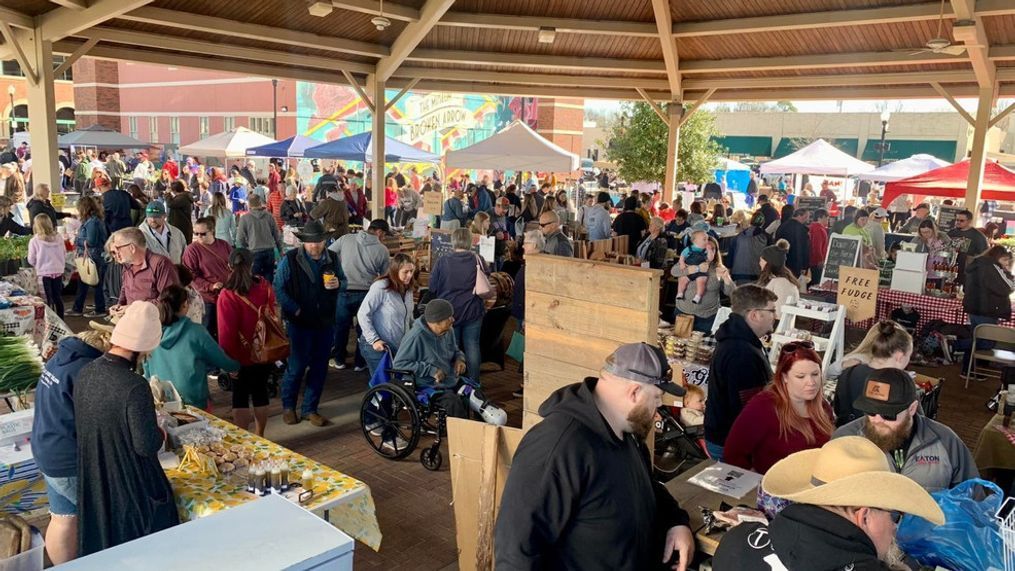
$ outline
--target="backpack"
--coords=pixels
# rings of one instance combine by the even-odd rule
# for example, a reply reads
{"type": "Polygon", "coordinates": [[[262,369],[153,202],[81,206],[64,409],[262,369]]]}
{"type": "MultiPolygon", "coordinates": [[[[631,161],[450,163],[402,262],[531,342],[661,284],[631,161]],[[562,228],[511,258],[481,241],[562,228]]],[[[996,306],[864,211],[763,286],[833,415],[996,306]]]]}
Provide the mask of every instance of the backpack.
{"type": "Polygon", "coordinates": [[[243,335],[239,335],[240,342],[250,353],[250,358],[253,363],[260,364],[267,364],[286,359],[290,352],[290,344],[283,327],[272,310],[274,295],[269,291],[269,303],[259,308],[253,305],[247,297],[237,294],[240,299],[257,314],[257,320],[251,340],[245,339],[243,335]]]}

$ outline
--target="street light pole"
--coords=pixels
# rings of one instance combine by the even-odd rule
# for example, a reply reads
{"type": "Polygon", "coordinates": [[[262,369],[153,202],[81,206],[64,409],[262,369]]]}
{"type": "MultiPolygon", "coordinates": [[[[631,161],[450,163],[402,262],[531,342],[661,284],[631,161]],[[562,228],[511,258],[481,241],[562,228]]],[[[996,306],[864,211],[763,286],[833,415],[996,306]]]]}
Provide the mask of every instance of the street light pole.
{"type": "Polygon", "coordinates": [[[890,112],[886,110],[882,112],[880,117],[882,126],[879,147],[879,154],[878,167],[882,166],[884,160],[884,156],[887,148],[886,138],[890,116],[890,112]]]}
{"type": "Polygon", "coordinates": [[[273,138],[277,140],[277,126],[278,116],[277,95],[278,79],[272,79],[273,91],[273,138]]]}

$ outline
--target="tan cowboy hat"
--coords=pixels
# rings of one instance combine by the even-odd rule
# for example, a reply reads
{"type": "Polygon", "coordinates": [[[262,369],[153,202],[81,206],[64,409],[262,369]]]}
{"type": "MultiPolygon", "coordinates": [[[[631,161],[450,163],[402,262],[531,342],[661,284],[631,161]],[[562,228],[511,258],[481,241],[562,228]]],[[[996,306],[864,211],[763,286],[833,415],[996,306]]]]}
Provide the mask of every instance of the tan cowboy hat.
{"type": "Polygon", "coordinates": [[[831,440],[819,449],[805,450],[791,455],[775,464],[763,478],[762,487],[766,493],[798,503],[815,505],[849,507],[868,507],[917,515],[939,526],[946,522],[943,512],[930,495],[918,484],[906,476],[891,471],[885,453],[877,446],[865,438],[857,436],[847,436],[831,440]]]}

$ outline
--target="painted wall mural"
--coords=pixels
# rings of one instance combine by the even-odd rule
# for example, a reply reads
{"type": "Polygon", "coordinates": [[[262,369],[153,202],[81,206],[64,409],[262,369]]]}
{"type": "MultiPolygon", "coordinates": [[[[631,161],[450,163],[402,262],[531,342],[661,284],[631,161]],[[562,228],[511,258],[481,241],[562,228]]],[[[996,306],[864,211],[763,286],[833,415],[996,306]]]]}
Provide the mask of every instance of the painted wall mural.
{"type": "MultiPolygon", "coordinates": [[[[527,123],[535,130],[537,114],[537,100],[533,98],[507,97],[436,92],[424,93],[409,92],[387,111],[386,132],[388,136],[437,154],[469,146],[494,134],[514,120],[524,116],[527,123]]],[[[297,82],[297,132],[323,141],[327,141],[371,130],[371,112],[351,87],[305,82],[297,82]]],[[[387,90],[386,95],[389,99],[397,95],[398,90],[387,90]]]]}

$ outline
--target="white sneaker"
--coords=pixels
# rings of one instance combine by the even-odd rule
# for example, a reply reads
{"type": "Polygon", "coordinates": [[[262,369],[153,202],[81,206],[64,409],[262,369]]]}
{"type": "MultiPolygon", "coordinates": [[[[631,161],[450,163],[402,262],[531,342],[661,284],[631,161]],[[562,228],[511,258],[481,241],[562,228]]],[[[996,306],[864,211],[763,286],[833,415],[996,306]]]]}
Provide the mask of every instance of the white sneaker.
{"type": "Polygon", "coordinates": [[[337,362],[334,358],[329,360],[329,365],[330,367],[338,370],[342,370],[347,368],[347,365],[345,363],[341,363],[337,362]]]}
{"type": "MultiPolygon", "coordinates": [[[[355,372],[361,372],[367,370],[367,367],[365,366],[355,366],[353,370],[355,372]]],[[[341,367],[344,368],[344,367],[345,366],[341,367]]]]}
{"type": "Polygon", "coordinates": [[[365,428],[371,436],[382,436],[383,432],[383,423],[379,422],[368,424],[365,428]]]}
{"type": "Polygon", "coordinates": [[[397,436],[393,439],[385,439],[382,443],[382,448],[396,452],[403,450],[408,446],[408,442],[400,436],[397,436]]]}

